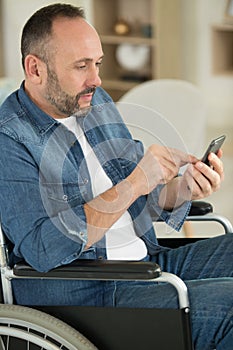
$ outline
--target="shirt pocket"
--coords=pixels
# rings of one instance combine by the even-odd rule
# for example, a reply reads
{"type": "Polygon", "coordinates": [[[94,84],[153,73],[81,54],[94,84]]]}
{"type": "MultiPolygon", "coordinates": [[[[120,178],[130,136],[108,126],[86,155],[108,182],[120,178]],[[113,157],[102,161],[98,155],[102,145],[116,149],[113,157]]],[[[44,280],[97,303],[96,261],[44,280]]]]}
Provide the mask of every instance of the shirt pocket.
{"type": "Polygon", "coordinates": [[[57,213],[79,205],[83,205],[85,202],[85,197],[87,194],[87,180],[74,183],[44,183],[42,186],[42,191],[41,191],[45,208],[49,215],[57,215],[57,213]]]}

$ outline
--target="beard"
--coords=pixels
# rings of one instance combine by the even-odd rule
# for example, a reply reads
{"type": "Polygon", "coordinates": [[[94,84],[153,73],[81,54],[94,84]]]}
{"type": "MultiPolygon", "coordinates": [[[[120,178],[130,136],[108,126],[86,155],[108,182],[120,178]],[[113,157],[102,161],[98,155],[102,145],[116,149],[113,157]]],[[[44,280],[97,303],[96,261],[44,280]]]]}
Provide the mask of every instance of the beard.
{"type": "Polygon", "coordinates": [[[59,112],[68,116],[74,115],[77,116],[82,116],[87,114],[91,108],[91,106],[80,108],[79,101],[80,96],[87,94],[94,93],[96,89],[96,86],[89,87],[85,89],[76,95],[70,95],[65,92],[61,87],[56,73],[47,66],[47,74],[48,74],[46,90],[45,92],[46,98],[52,105],[56,107],[59,112]]]}

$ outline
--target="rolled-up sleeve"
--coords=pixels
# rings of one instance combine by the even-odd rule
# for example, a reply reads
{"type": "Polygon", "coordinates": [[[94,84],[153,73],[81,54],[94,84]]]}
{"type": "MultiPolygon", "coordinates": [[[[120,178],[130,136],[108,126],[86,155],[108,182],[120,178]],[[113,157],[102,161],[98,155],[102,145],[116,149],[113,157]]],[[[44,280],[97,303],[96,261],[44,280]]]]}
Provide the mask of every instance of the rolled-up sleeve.
{"type": "Polygon", "coordinates": [[[182,227],[187,216],[190,210],[191,205],[191,201],[184,202],[181,206],[174,208],[170,211],[165,210],[159,206],[158,201],[159,203],[159,196],[161,191],[164,186],[165,185],[159,185],[152,191],[148,197],[148,205],[150,213],[154,222],[155,221],[161,220],[165,222],[171,227],[177,231],[179,231],[182,227]]]}

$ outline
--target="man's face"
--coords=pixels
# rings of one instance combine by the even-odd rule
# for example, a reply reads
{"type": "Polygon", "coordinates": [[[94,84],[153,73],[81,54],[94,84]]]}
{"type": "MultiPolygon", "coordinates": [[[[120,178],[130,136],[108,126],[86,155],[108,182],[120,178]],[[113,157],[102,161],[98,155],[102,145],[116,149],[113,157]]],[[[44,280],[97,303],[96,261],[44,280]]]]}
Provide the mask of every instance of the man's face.
{"type": "Polygon", "coordinates": [[[50,110],[51,115],[58,118],[66,117],[70,115],[82,113],[89,109],[93,95],[97,86],[100,86],[101,82],[99,75],[99,67],[102,62],[103,53],[99,38],[95,30],[84,20],[80,19],[60,19],[55,21],[53,25],[53,36],[51,41],[52,51],[47,67],[47,78],[44,85],[43,96],[50,110]]]}
{"type": "Polygon", "coordinates": [[[90,107],[90,103],[85,104],[87,105],[80,104],[80,99],[82,102],[82,97],[89,96],[91,100],[96,88],[95,86],[87,88],[79,93],[75,95],[71,95],[67,93],[62,88],[59,82],[57,74],[47,66],[47,72],[48,76],[47,79],[47,83],[45,92],[47,101],[51,103],[61,114],[68,115],[83,115],[87,111],[88,111],[90,107]]]}

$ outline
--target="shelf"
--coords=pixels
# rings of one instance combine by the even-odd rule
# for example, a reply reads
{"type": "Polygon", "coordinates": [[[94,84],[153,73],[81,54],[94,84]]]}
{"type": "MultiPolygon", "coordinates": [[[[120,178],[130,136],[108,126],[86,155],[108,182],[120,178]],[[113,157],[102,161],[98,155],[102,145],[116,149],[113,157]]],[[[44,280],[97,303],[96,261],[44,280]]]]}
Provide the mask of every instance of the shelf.
{"type": "Polygon", "coordinates": [[[222,31],[233,31],[233,24],[216,24],[212,26],[213,30],[222,31]]]}
{"type": "Polygon", "coordinates": [[[123,43],[127,43],[139,45],[143,45],[154,46],[155,44],[155,39],[151,38],[147,38],[136,36],[126,36],[108,35],[100,35],[101,41],[104,44],[113,44],[118,45],[123,43]]]}
{"type": "Polygon", "coordinates": [[[109,79],[104,79],[102,82],[102,84],[105,88],[110,89],[114,89],[119,90],[126,91],[132,88],[138,84],[140,82],[136,81],[132,81],[118,80],[109,79]]]}
{"type": "Polygon", "coordinates": [[[221,75],[228,76],[232,77],[233,73],[233,25],[229,24],[216,24],[212,26],[212,40],[213,56],[212,54],[213,59],[212,63],[213,75],[221,75]]]}
{"type": "Polygon", "coordinates": [[[228,77],[232,79],[233,75],[233,64],[230,68],[229,66],[229,69],[219,69],[214,71],[214,74],[220,76],[228,77]]]}
{"type": "Polygon", "coordinates": [[[164,78],[180,78],[181,72],[181,49],[182,45],[181,38],[181,0],[93,0],[93,15],[94,25],[100,35],[104,53],[104,62],[100,74],[103,86],[116,102],[118,97],[143,81],[151,79],[164,78]],[[147,62],[136,72],[129,68],[127,69],[123,68],[116,56],[117,45],[125,44],[136,45],[146,45],[149,49],[149,62],[147,62]],[[127,25],[130,31],[125,35],[117,35],[114,30],[121,21],[127,25]]]}

